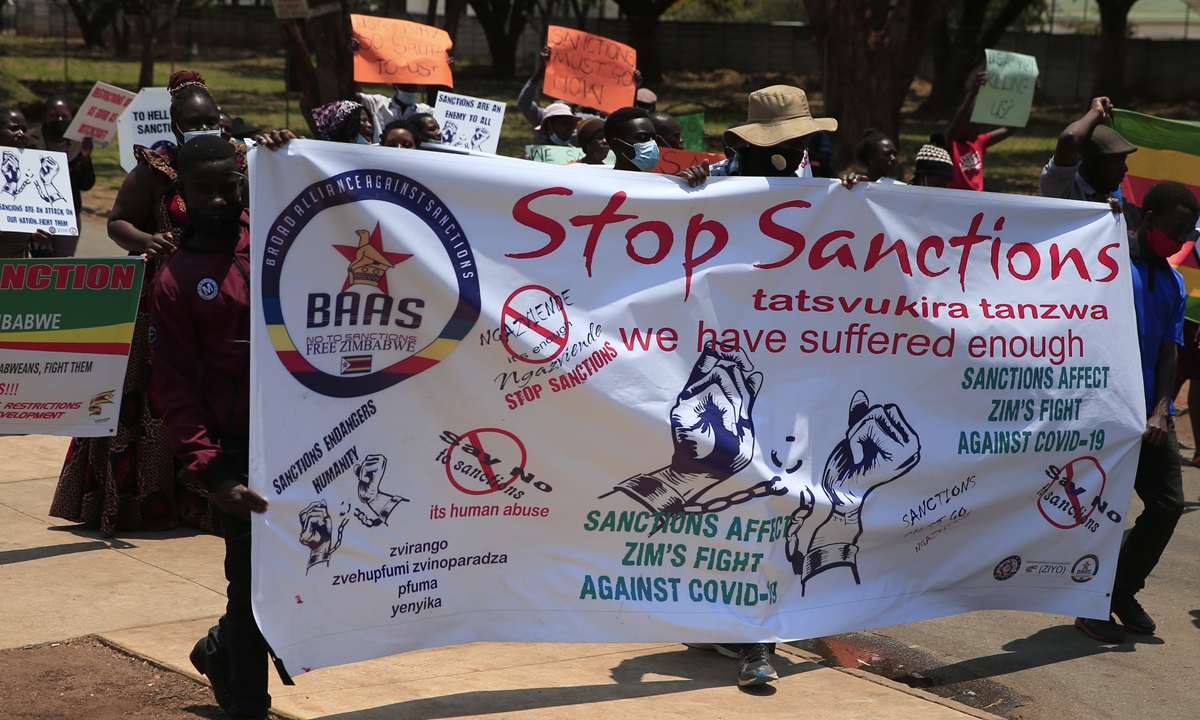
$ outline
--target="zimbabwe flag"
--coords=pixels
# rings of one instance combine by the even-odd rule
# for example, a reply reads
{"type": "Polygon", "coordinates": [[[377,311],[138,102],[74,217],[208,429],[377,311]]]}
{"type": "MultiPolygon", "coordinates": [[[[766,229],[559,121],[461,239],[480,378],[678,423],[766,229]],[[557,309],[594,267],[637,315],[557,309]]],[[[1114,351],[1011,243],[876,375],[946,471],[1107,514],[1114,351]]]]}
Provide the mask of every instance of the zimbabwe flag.
{"type": "MultiPolygon", "coordinates": [[[[1138,152],[1127,156],[1128,173],[1122,184],[1122,195],[1125,200],[1139,206],[1146,191],[1155,183],[1165,180],[1177,181],[1189,187],[1196,196],[1200,199],[1200,124],[1160,118],[1116,108],[1113,112],[1113,127],[1124,138],[1138,147],[1138,152]]],[[[1200,263],[1194,243],[1186,243],[1181,251],[1169,259],[1184,278],[1188,294],[1187,319],[1200,323],[1200,263]]]]}

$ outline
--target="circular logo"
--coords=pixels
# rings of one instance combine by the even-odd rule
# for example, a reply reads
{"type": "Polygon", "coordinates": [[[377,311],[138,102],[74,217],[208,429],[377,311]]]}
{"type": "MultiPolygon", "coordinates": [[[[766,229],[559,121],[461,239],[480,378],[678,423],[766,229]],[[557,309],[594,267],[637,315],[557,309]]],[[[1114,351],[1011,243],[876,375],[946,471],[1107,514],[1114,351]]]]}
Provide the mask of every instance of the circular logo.
{"type": "Polygon", "coordinates": [[[1053,526],[1060,529],[1071,529],[1082,525],[1088,521],[1096,507],[1102,500],[1106,482],[1106,473],[1094,457],[1084,456],[1072,460],[1061,468],[1051,467],[1052,482],[1039,495],[1037,504],[1042,515],[1053,526]]]}
{"type": "Polygon", "coordinates": [[[219,286],[212,278],[205,278],[200,281],[197,286],[197,291],[200,297],[205,300],[211,300],[215,298],[219,291],[219,286]]]}
{"type": "Polygon", "coordinates": [[[484,495],[503,490],[524,474],[527,458],[526,450],[522,442],[513,433],[497,428],[481,428],[464,433],[447,451],[445,463],[447,477],[458,490],[471,495],[484,495]],[[460,449],[460,454],[455,461],[455,449],[460,449]]]}
{"type": "Polygon", "coordinates": [[[428,188],[406,176],[378,169],[355,169],[312,184],[296,196],[270,225],[262,259],[262,307],[269,337],[284,367],[304,386],[325,396],[350,398],[379,392],[433,367],[450,355],[476,323],[481,308],[478,271],[468,239],[450,209],[428,188]]]}
{"type": "Polygon", "coordinates": [[[1020,556],[1014,555],[1006,558],[999,563],[995,568],[993,572],[993,577],[998,581],[1003,581],[1011,578],[1015,576],[1021,567],[1021,560],[1020,556]]]}
{"type": "Polygon", "coordinates": [[[1072,567],[1071,572],[1071,579],[1078,583],[1084,583],[1090,581],[1096,576],[1099,566],[1098,557],[1093,554],[1088,554],[1077,560],[1072,567]]]}
{"type": "Polygon", "coordinates": [[[56,228],[52,226],[46,228],[47,232],[50,234],[56,234],[56,228]]]}
{"type": "Polygon", "coordinates": [[[556,358],[566,348],[569,332],[569,324],[562,299],[546,288],[535,285],[526,285],[513,292],[505,302],[502,312],[501,340],[505,348],[515,359],[532,364],[543,364],[556,358]]]}
{"type": "Polygon", "coordinates": [[[155,343],[157,336],[157,329],[153,326],[148,326],[148,343],[151,344],[155,343]]]}

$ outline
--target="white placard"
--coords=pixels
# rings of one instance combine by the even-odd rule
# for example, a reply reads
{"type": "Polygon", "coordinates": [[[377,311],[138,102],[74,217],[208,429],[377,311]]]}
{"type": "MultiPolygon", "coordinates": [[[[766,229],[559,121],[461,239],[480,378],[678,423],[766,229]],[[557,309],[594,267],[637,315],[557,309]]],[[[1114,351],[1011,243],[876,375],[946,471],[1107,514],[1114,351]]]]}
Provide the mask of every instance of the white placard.
{"type": "Polygon", "coordinates": [[[475,156],[395,152],[301,139],[279,153],[252,153],[252,386],[250,486],[271,502],[267,513],[253,516],[254,605],[263,634],[292,673],[425,647],[482,641],[637,642],[764,642],[830,635],[979,609],[1010,609],[1105,617],[1146,416],[1125,224],[1102,204],[872,183],[849,190],[825,179],[718,177],[694,189],[673,176],[475,156]]]}
{"type": "Polygon", "coordinates": [[[137,164],[133,149],[136,144],[157,150],[168,144],[173,147],[176,143],[170,116],[171,97],[167,87],[142,88],[118,120],[118,126],[120,145],[120,163],[127,172],[131,172],[137,164]]]}
{"type": "Polygon", "coordinates": [[[443,144],[493,154],[497,152],[506,107],[505,103],[439,91],[432,113],[441,127],[443,144]]]}
{"type": "Polygon", "coordinates": [[[87,98],[76,112],[64,136],[71,140],[81,141],[89,136],[99,148],[107,147],[117,133],[119,117],[135,98],[137,93],[98,81],[89,93],[87,98]]]}
{"type": "Polygon", "coordinates": [[[31,233],[41,228],[52,234],[78,236],[78,223],[75,211],[66,153],[31,149],[3,147],[0,153],[0,231],[31,233]]]}

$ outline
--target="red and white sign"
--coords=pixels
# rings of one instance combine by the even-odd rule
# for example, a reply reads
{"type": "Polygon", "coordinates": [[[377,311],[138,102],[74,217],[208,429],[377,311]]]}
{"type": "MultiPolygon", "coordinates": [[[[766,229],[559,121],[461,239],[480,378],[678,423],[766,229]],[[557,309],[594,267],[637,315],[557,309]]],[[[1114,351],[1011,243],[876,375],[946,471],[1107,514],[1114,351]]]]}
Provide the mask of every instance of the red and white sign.
{"type": "Polygon", "coordinates": [[[64,136],[69,139],[79,141],[90,137],[99,148],[105,148],[116,137],[118,119],[138,94],[100,81],[93,86],[83,104],[78,108],[64,136]]]}

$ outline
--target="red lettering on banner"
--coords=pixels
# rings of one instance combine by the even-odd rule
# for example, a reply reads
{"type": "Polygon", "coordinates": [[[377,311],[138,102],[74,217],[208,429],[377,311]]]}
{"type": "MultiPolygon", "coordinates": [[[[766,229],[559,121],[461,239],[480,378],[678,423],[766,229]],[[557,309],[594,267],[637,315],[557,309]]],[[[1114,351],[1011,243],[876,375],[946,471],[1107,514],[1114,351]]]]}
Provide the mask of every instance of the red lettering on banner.
{"type": "Polygon", "coordinates": [[[624,202],[627,196],[625,192],[619,191],[612,196],[604,209],[597,215],[579,215],[571,218],[570,223],[578,228],[587,225],[591,226],[584,249],[585,267],[588,277],[592,276],[592,262],[596,246],[604,227],[610,224],[637,219],[636,215],[619,214],[616,212],[624,202]]]}
{"type": "Polygon", "coordinates": [[[759,229],[766,236],[784,243],[793,249],[788,256],[778,262],[763,264],[757,263],[753,266],[760,269],[772,269],[785,266],[793,261],[802,253],[805,246],[805,238],[801,233],[778,224],[774,220],[775,213],[781,210],[789,208],[810,208],[812,204],[802,200],[794,200],[777,205],[764,212],[759,218],[759,229]]]}
{"type": "Polygon", "coordinates": [[[507,253],[506,257],[517,259],[531,259],[545,256],[557,250],[565,240],[566,234],[565,228],[554,220],[531,210],[529,206],[532,201],[541,197],[549,195],[560,195],[569,196],[574,193],[569,189],[561,187],[554,187],[532,193],[518,200],[513,209],[512,213],[515,220],[525,226],[544,233],[549,237],[549,242],[539,250],[523,253],[507,253]]]}

